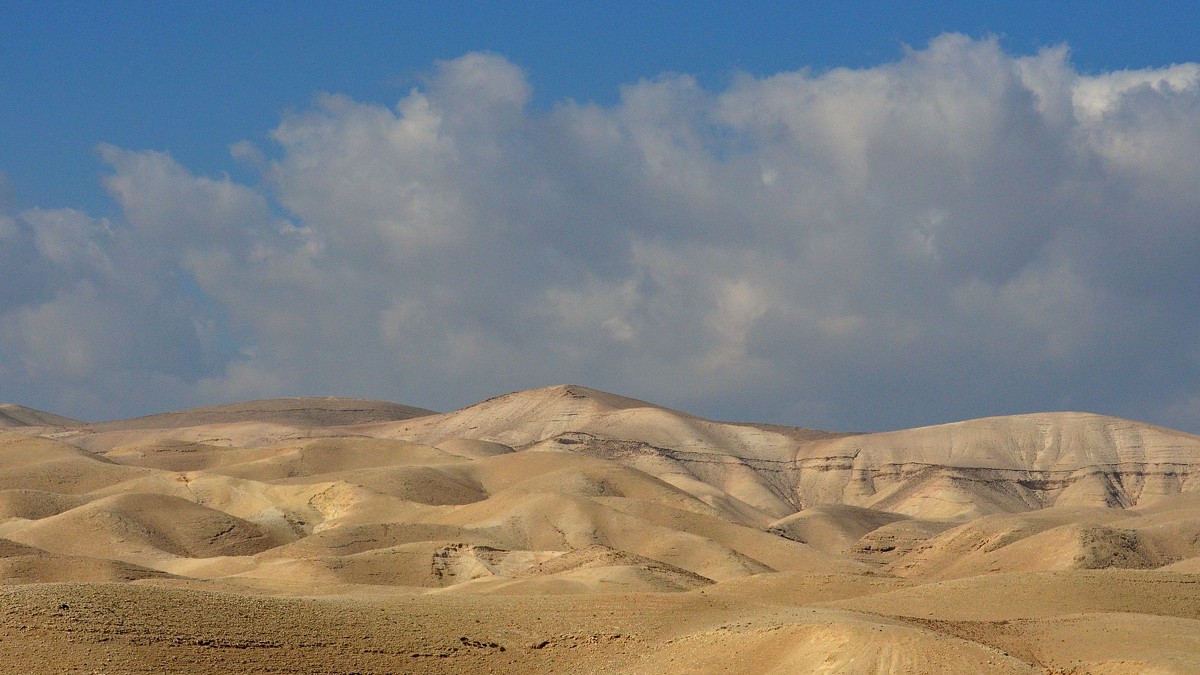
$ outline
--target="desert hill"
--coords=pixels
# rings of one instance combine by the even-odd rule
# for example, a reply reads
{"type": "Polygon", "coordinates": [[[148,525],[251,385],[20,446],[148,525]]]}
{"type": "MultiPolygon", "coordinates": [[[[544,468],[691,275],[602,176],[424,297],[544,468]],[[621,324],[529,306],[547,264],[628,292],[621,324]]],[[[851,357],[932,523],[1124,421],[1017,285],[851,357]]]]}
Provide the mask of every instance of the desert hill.
{"type": "Polygon", "coordinates": [[[77,420],[11,403],[0,403],[0,429],[18,427],[64,427],[80,424],[77,420]]]}
{"type": "Polygon", "coordinates": [[[432,414],[429,410],[377,400],[330,397],[296,397],[290,398],[268,399],[195,408],[124,420],[117,420],[90,425],[98,431],[109,431],[133,429],[164,429],[202,426],[212,424],[232,424],[242,422],[252,422],[303,427],[339,426],[371,422],[400,420],[432,414]]]}
{"type": "Polygon", "coordinates": [[[585,387],[568,385],[511,393],[444,414],[388,402],[331,398],[270,399],[91,424],[13,406],[0,407],[0,633],[10,672],[104,667],[117,672],[244,670],[397,672],[530,671],[644,672],[665,667],[702,672],[890,671],[1033,672],[1195,672],[1199,667],[1200,589],[1200,436],[1084,412],[989,418],[886,433],[835,433],[798,427],[718,422],[585,387]]]}
{"type": "Polygon", "coordinates": [[[1110,417],[1080,413],[1051,413],[992,418],[886,433],[842,434],[768,425],[718,423],[582,387],[562,386],[510,394],[444,415],[431,415],[379,428],[380,435],[431,444],[461,439],[487,440],[517,449],[552,449],[608,459],[654,475],[702,498],[734,498],[777,519],[818,504],[844,504],[927,518],[969,518],[987,514],[1037,509],[1056,504],[1111,506],[1134,506],[1141,500],[1200,489],[1196,472],[1200,436],[1110,417]]]}

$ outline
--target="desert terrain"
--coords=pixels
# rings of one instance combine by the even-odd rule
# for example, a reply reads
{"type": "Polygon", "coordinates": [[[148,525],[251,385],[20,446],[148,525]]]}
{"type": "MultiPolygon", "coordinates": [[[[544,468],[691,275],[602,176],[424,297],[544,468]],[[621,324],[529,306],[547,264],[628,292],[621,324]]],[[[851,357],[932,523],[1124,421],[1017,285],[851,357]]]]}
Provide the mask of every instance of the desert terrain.
{"type": "Polygon", "coordinates": [[[271,399],[90,424],[9,403],[0,408],[0,669],[15,673],[269,672],[274,673],[796,673],[1200,673],[1200,436],[1122,419],[1072,412],[997,417],[883,433],[838,433],[795,427],[714,421],[573,384],[511,393],[446,414],[382,401],[330,398],[271,399]]]}

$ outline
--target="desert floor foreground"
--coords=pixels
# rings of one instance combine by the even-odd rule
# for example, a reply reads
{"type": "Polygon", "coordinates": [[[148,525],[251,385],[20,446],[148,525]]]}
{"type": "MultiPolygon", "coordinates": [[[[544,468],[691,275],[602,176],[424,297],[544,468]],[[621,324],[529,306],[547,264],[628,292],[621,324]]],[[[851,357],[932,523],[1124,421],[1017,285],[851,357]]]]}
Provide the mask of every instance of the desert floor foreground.
{"type": "Polygon", "coordinates": [[[1200,436],[1081,412],[991,418],[889,433],[847,434],[788,427],[713,422],[585,387],[563,386],[508,394],[445,415],[391,403],[350,399],[274,399],[90,425],[15,405],[0,405],[0,666],[2,672],[548,672],[767,672],[1200,673],[1200,436]]]}

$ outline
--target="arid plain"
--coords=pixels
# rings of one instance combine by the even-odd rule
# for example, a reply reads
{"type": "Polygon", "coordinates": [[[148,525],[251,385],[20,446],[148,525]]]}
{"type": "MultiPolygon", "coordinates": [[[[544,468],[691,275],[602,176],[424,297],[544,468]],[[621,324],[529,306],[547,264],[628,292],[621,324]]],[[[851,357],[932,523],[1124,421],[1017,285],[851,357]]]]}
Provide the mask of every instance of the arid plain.
{"type": "Polygon", "coordinates": [[[273,399],[92,424],[12,405],[0,406],[0,668],[5,672],[155,673],[176,672],[380,673],[389,672],[769,672],[1200,673],[1200,436],[1115,418],[1074,412],[989,418],[887,433],[854,434],[708,420],[585,387],[561,386],[513,393],[445,414],[385,402],[328,398],[273,399]]]}

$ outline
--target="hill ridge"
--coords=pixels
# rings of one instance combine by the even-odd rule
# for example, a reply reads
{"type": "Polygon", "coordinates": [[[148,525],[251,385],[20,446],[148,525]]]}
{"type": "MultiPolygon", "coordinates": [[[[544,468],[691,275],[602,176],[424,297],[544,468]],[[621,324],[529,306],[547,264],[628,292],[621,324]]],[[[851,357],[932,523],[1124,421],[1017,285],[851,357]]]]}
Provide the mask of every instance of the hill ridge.
{"type": "Polygon", "coordinates": [[[170,411],[137,417],[112,420],[88,425],[95,429],[107,431],[130,429],[171,428],[241,422],[259,422],[311,427],[338,426],[407,419],[436,413],[431,410],[381,400],[346,397],[314,397],[282,397],[235,402],[170,411]]]}
{"type": "Polygon", "coordinates": [[[240,402],[99,424],[9,427],[0,432],[0,632],[12,673],[32,662],[57,670],[112,670],[412,672],[632,672],[752,670],[756,672],[868,671],[1007,672],[1200,672],[1200,488],[1200,437],[1114,417],[1072,412],[1001,416],[890,432],[842,434],[786,426],[714,421],[577,384],[513,392],[444,414],[368,398],[296,397],[240,402]]]}
{"type": "Polygon", "coordinates": [[[0,428],[39,426],[55,427],[76,426],[83,423],[78,420],[13,403],[0,403],[0,428]]]}

